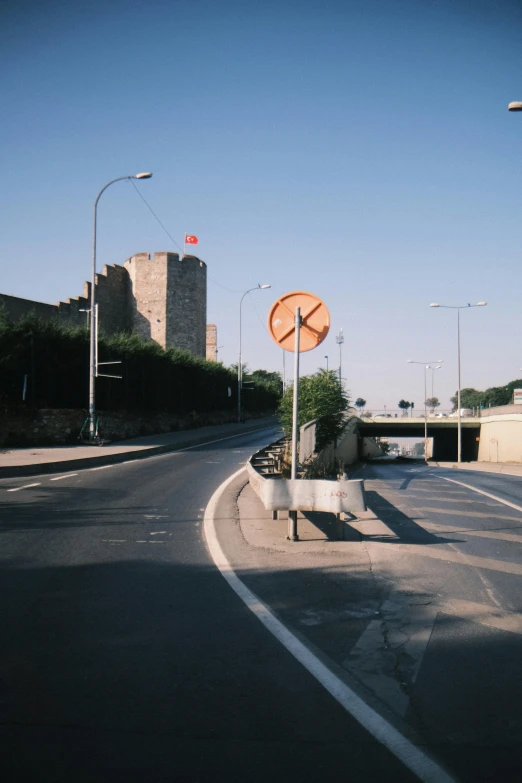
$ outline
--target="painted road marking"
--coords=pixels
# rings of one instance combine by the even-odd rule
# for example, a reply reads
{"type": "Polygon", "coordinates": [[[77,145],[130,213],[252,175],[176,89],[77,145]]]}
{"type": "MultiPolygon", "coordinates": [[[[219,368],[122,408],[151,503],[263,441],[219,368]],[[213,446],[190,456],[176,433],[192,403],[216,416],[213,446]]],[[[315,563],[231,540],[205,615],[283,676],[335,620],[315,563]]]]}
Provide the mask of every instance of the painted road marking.
{"type": "Polygon", "coordinates": [[[72,473],[58,477],[49,479],[52,481],[56,481],[61,480],[68,478],[73,477],[78,475],[78,473],[72,473]]]}
{"type": "Polygon", "coordinates": [[[24,489],[41,485],[41,482],[37,482],[39,483],[34,483],[11,489],[7,490],[7,492],[16,492],[21,490],[24,489]]]}
{"type": "Polygon", "coordinates": [[[495,495],[489,493],[467,484],[449,478],[443,477],[439,477],[444,480],[464,487],[478,493],[490,498],[510,507],[522,512],[522,507],[505,500],[495,495]]]}
{"type": "Polygon", "coordinates": [[[87,470],[94,471],[111,468],[117,466],[114,464],[108,464],[110,465],[106,465],[90,468],[87,470]]]}
{"type": "Polygon", "coordinates": [[[439,766],[369,706],[351,689],[331,671],[295,636],[286,627],[254,593],[250,591],[235,573],[222,550],[217,537],[214,520],[217,506],[228,485],[244,472],[244,468],[233,474],[215,491],[205,511],[204,529],[207,545],[215,564],[232,589],[263,624],[304,667],[314,676],[342,707],[358,721],[373,737],[387,748],[424,783],[454,783],[453,779],[439,766]]]}

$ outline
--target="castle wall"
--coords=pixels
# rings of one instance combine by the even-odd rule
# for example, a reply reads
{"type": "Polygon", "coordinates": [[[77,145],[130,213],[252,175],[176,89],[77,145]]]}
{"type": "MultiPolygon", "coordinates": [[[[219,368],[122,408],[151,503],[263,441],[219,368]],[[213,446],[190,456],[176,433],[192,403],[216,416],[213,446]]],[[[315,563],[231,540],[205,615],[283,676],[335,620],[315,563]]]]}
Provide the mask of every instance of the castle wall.
{"type": "Polygon", "coordinates": [[[168,254],[167,319],[167,346],[174,346],[188,350],[194,355],[206,358],[206,307],[207,295],[206,264],[195,256],[183,256],[180,261],[178,254],[168,254]]]}
{"type": "MultiPolygon", "coordinates": [[[[96,275],[96,299],[98,306],[100,331],[109,334],[130,330],[144,339],[155,341],[164,348],[179,347],[205,359],[207,353],[206,296],[206,264],[195,256],[184,256],[180,259],[178,253],[158,252],[152,257],[147,253],[137,254],[128,259],[124,265],[104,265],[103,272],[96,275]]],[[[83,295],[52,305],[0,294],[0,305],[4,305],[10,318],[18,320],[31,311],[44,321],[57,317],[79,326],[88,326],[88,313],[80,311],[90,309],[90,282],[85,282],[83,295]]],[[[210,325],[210,352],[212,361],[217,361],[216,327],[210,325]]]]}
{"type": "Polygon", "coordinates": [[[217,326],[214,324],[206,324],[206,357],[207,361],[217,362],[217,326]]]}
{"type": "Polygon", "coordinates": [[[117,265],[105,266],[102,273],[96,275],[96,300],[98,304],[99,330],[109,334],[125,331],[129,328],[128,319],[128,272],[123,266],[117,265]]]}
{"type": "Polygon", "coordinates": [[[127,310],[129,327],[132,332],[137,334],[144,339],[157,341],[163,348],[167,348],[166,333],[167,309],[167,253],[155,253],[153,260],[149,253],[139,253],[126,260],[124,266],[128,274],[127,293],[127,310]]]}
{"type": "Polygon", "coordinates": [[[56,306],[16,297],[4,294],[0,294],[0,306],[4,307],[7,314],[14,322],[18,320],[33,311],[37,317],[43,320],[49,320],[58,316],[58,311],[56,306]]]}

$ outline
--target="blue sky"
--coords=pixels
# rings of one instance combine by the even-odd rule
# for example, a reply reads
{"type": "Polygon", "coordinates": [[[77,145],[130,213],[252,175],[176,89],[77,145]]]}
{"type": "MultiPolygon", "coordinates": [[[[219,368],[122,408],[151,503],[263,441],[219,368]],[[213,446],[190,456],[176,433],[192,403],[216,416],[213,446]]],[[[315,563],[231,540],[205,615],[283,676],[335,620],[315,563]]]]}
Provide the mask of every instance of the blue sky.
{"type": "MultiPolygon", "coordinates": [[[[237,360],[240,294],[260,281],[273,287],[245,297],[243,308],[243,356],[251,368],[282,369],[282,353],[266,333],[268,308],[280,294],[303,289],[321,296],[331,312],[331,333],[319,348],[302,355],[302,373],[338,363],[335,333],[344,328],[343,374],[353,397],[364,396],[370,409],[395,410],[400,397],[423,403],[423,369],[405,361],[445,359],[435,378],[435,392],[446,408],[456,387],[456,319],[453,311],[429,309],[431,300],[453,305],[487,300],[489,305],[462,314],[462,383],[477,388],[500,385],[522,375],[520,283],[522,200],[522,114],[507,113],[507,103],[522,98],[522,4],[508,0],[331,0],[291,2],[266,0],[170,0],[85,2],[4,0],[1,12],[0,86],[4,111],[0,155],[3,256],[1,292],[51,303],[80,294],[90,271],[93,200],[102,186],[114,177],[150,169],[155,177],[136,185],[180,247],[185,231],[199,236],[198,254],[208,263],[208,321],[217,324],[221,360],[227,365],[237,360]]],[[[138,251],[178,250],[131,186],[126,181],[112,186],[99,201],[98,264],[120,263],[138,251]]]]}

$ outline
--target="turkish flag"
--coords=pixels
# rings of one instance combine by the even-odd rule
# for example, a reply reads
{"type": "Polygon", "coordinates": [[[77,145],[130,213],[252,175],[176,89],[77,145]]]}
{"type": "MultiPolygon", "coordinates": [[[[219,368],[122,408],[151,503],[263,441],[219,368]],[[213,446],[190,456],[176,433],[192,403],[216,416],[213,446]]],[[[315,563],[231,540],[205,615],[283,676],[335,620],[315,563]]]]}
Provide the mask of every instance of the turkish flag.
{"type": "Polygon", "coordinates": [[[185,244],[198,244],[198,238],[194,235],[185,235],[185,244]]]}

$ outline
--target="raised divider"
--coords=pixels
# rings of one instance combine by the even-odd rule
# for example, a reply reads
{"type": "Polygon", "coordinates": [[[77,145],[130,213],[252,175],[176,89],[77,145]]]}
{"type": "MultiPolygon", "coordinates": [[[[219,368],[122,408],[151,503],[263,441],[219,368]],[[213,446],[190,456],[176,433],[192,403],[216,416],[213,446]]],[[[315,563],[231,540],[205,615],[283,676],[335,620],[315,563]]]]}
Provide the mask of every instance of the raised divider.
{"type": "Polygon", "coordinates": [[[364,483],[361,479],[341,480],[306,479],[294,480],[283,479],[276,471],[276,458],[272,460],[272,474],[265,473],[267,458],[270,453],[277,454],[281,452],[281,442],[277,441],[253,455],[247,463],[247,468],[250,484],[267,510],[318,511],[340,514],[366,511],[364,483]],[[256,469],[261,462],[263,470],[256,469]]]}

